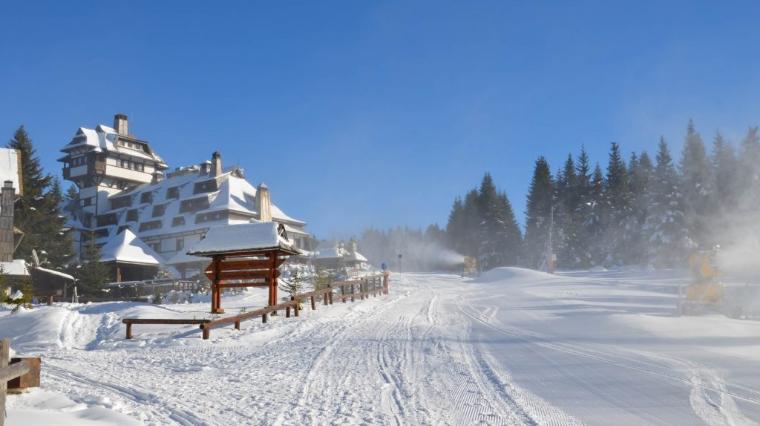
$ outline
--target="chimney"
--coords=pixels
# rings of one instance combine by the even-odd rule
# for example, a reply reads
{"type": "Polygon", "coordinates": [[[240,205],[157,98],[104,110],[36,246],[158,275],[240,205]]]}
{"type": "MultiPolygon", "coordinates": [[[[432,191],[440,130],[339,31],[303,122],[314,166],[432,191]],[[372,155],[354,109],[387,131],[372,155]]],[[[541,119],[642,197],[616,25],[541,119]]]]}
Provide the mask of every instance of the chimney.
{"type": "Polygon", "coordinates": [[[14,190],[12,181],[6,180],[3,185],[0,196],[0,261],[7,262],[13,261],[14,245],[14,237],[13,233],[14,225],[14,190]]]}
{"type": "Polygon", "coordinates": [[[128,118],[126,114],[119,113],[114,116],[114,128],[119,135],[128,136],[128,118]]]}
{"type": "Polygon", "coordinates": [[[263,182],[257,186],[256,206],[259,213],[259,220],[263,222],[268,222],[272,221],[271,206],[271,201],[269,192],[268,187],[263,182]]]}
{"type": "Polygon", "coordinates": [[[212,156],[212,172],[213,176],[218,176],[222,174],[222,167],[221,156],[219,152],[220,151],[215,151],[212,156]]]}

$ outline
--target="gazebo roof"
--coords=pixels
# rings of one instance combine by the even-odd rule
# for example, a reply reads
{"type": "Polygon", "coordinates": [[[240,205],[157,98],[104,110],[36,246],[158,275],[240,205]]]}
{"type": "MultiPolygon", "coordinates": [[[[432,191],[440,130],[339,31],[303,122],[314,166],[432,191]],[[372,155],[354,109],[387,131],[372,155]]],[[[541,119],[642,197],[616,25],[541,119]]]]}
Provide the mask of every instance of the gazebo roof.
{"type": "Polygon", "coordinates": [[[262,253],[270,251],[276,251],[288,255],[297,255],[301,253],[289,241],[284,227],[273,222],[263,222],[259,223],[252,223],[221,226],[210,228],[205,238],[186,251],[188,255],[204,256],[210,257],[218,254],[236,254],[241,255],[262,253]]]}
{"type": "Polygon", "coordinates": [[[115,236],[104,245],[101,250],[101,262],[112,262],[136,264],[147,265],[159,265],[161,259],[159,255],[139,238],[129,229],[125,229],[124,231],[115,236]]]}

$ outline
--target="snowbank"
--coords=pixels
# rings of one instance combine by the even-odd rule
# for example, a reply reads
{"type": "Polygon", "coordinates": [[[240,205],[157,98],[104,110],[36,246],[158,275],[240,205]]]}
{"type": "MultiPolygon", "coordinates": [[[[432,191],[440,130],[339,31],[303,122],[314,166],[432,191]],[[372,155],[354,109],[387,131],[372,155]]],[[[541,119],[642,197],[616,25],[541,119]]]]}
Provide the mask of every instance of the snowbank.
{"type": "Polygon", "coordinates": [[[96,425],[100,426],[113,425],[138,425],[143,424],[135,419],[115,411],[107,407],[111,402],[105,399],[98,401],[94,401],[97,405],[82,403],[77,403],[62,394],[37,388],[20,395],[9,395],[7,402],[7,413],[6,426],[46,425],[69,426],[81,426],[96,425]]]}
{"type": "Polygon", "coordinates": [[[543,272],[530,269],[515,267],[498,267],[482,273],[476,280],[478,282],[488,283],[492,282],[501,281],[533,282],[546,280],[557,279],[557,276],[543,272]]]}

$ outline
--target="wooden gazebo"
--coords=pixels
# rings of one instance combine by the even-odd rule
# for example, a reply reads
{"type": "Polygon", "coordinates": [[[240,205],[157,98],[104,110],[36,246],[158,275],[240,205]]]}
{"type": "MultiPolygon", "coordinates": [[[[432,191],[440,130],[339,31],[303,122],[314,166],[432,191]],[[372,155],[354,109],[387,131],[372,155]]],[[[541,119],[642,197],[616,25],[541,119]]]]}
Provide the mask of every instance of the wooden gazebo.
{"type": "Polygon", "coordinates": [[[284,226],[271,222],[217,226],[209,230],[206,237],[187,251],[188,255],[211,258],[211,263],[205,271],[211,282],[211,313],[223,313],[225,309],[221,308],[221,293],[224,288],[269,287],[268,306],[277,305],[277,295],[279,267],[287,257],[300,254],[288,240],[284,226]]]}

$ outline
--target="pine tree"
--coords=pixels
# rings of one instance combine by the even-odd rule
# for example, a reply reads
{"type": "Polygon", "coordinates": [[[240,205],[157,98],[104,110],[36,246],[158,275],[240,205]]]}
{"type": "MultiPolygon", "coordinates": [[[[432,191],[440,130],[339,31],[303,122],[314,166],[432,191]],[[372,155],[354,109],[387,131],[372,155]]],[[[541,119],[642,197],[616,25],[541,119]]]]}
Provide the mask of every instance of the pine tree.
{"type": "Polygon", "coordinates": [[[52,176],[44,174],[31,139],[22,125],[15,133],[7,147],[20,151],[22,180],[20,191],[22,196],[15,204],[14,225],[24,232],[24,237],[14,255],[32,262],[32,250],[36,249],[44,265],[60,268],[70,255],[72,250],[71,243],[65,244],[69,237],[63,231],[65,220],[59,211],[61,198],[60,185],[54,182],[52,176]]]}
{"type": "Polygon", "coordinates": [[[50,218],[51,222],[47,227],[53,230],[54,233],[48,236],[39,255],[41,256],[41,262],[46,266],[56,269],[63,269],[73,256],[72,245],[70,234],[65,227],[65,217],[60,214],[60,209],[63,203],[63,196],[61,192],[60,182],[56,177],[52,183],[50,190],[46,195],[46,210],[51,212],[50,218]]]}
{"type": "Polygon", "coordinates": [[[591,188],[591,172],[589,160],[585,147],[582,147],[576,165],[576,184],[577,202],[574,214],[578,225],[576,243],[575,256],[577,261],[576,267],[590,267],[592,264],[592,256],[590,248],[592,243],[591,234],[591,230],[587,223],[592,214],[593,206],[591,188]]]}
{"type": "Polygon", "coordinates": [[[688,249],[692,245],[689,240],[683,212],[683,203],[679,185],[679,177],[673,164],[667,144],[661,137],[651,187],[651,203],[645,226],[649,249],[648,258],[653,265],[670,267],[683,264],[688,249]]]}
{"type": "Polygon", "coordinates": [[[510,204],[505,194],[498,193],[490,174],[486,173],[481,184],[479,194],[479,211],[481,216],[480,229],[480,241],[478,262],[481,269],[486,270],[499,266],[512,265],[517,264],[521,241],[521,235],[510,204]]]}
{"type": "Polygon", "coordinates": [[[464,253],[465,223],[465,214],[463,202],[458,196],[454,201],[450,212],[446,229],[447,241],[447,246],[457,252],[464,253]]]}
{"type": "Polygon", "coordinates": [[[631,205],[631,215],[628,221],[629,225],[629,231],[626,237],[628,243],[626,259],[628,264],[639,264],[645,261],[646,257],[646,247],[647,243],[643,233],[644,226],[648,212],[650,201],[650,188],[653,172],[653,166],[649,156],[645,150],[638,156],[632,154],[629,164],[629,186],[631,205]]]}
{"type": "Polygon", "coordinates": [[[100,248],[96,245],[94,233],[89,234],[83,255],[83,264],[77,269],[76,273],[81,294],[92,295],[96,296],[100,295],[103,285],[109,281],[111,276],[109,268],[100,261],[101,255],[100,248]]]}
{"type": "Polygon", "coordinates": [[[611,147],[604,190],[604,197],[605,207],[603,220],[606,231],[604,235],[604,248],[607,252],[605,262],[613,264],[621,264],[625,262],[626,250],[628,238],[632,233],[629,220],[631,215],[629,183],[627,169],[620,152],[619,145],[613,142],[611,147]]]}
{"type": "Polygon", "coordinates": [[[720,133],[717,133],[714,140],[711,161],[713,170],[712,175],[714,180],[712,193],[710,199],[714,207],[710,223],[713,224],[714,230],[711,235],[711,240],[721,245],[725,244],[725,239],[729,225],[734,222],[738,199],[737,189],[738,185],[738,173],[739,165],[732,145],[726,142],[720,133]]]}
{"type": "Polygon", "coordinates": [[[600,166],[596,163],[592,176],[590,186],[590,193],[589,210],[584,222],[584,232],[588,239],[587,245],[591,258],[592,267],[602,265],[605,261],[607,254],[603,237],[606,231],[604,219],[605,221],[606,202],[604,188],[604,176],[600,166]]]}
{"type": "Polygon", "coordinates": [[[685,218],[690,237],[694,241],[700,246],[709,248],[713,245],[708,235],[709,230],[707,220],[711,213],[712,206],[711,195],[714,190],[712,186],[711,167],[704,144],[691,119],[687,128],[687,134],[684,145],[680,164],[681,180],[680,185],[683,196],[685,218]]]}
{"type": "Polygon", "coordinates": [[[562,171],[558,177],[555,192],[555,227],[558,231],[556,245],[558,266],[570,268],[577,268],[584,262],[583,257],[578,255],[582,245],[582,219],[579,213],[581,199],[580,180],[585,179],[584,186],[588,184],[588,158],[582,159],[587,163],[582,167],[586,168],[584,177],[579,179],[576,173],[576,166],[571,154],[569,154],[562,171]]]}
{"type": "Polygon", "coordinates": [[[473,189],[467,193],[464,200],[463,211],[464,221],[462,243],[463,245],[461,254],[475,258],[479,258],[480,234],[481,213],[479,206],[479,194],[477,189],[473,189]]]}
{"type": "Polygon", "coordinates": [[[760,209],[760,137],[758,127],[750,127],[745,137],[742,141],[740,151],[738,169],[736,194],[739,211],[744,214],[750,214],[760,209]]]}
{"type": "Polygon", "coordinates": [[[524,247],[525,265],[534,268],[540,268],[545,262],[546,248],[548,240],[553,206],[553,184],[549,165],[544,157],[539,157],[536,162],[532,180],[527,198],[526,225],[524,247]]]}

